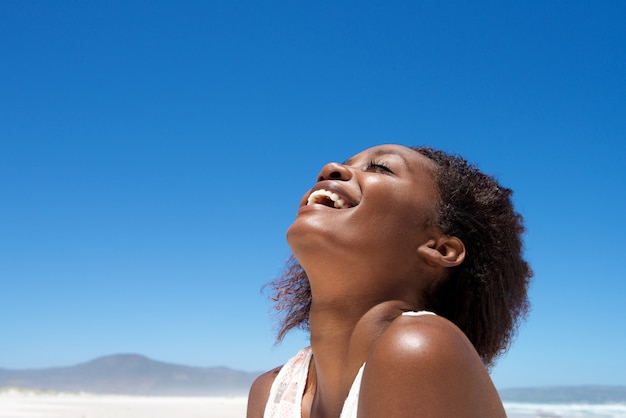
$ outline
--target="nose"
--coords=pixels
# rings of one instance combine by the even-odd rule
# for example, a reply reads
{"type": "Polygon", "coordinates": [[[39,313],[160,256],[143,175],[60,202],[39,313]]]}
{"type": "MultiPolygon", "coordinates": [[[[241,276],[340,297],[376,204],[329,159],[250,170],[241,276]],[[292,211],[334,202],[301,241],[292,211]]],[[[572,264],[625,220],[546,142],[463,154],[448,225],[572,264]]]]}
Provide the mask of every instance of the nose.
{"type": "Polygon", "coordinates": [[[347,181],[351,179],[352,173],[350,169],[346,166],[342,164],[334,162],[332,162],[325,165],[318,176],[317,181],[328,180],[338,180],[347,181]]]}

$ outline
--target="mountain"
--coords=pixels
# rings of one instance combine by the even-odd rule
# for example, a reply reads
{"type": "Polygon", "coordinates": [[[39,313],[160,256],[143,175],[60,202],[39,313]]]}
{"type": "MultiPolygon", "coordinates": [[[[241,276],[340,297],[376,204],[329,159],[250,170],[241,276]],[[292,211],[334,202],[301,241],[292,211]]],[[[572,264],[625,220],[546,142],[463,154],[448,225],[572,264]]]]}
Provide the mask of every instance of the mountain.
{"type": "Polygon", "coordinates": [[[116,394],[174,396],[233,396],[246,395],[251,384],[260,373],[243,372],[223,367],[202,368],[159,362],[138,354],[118,354],[98,358],[91,361],[73,366],[41,369],[19,370],[0,369],[0,388],[7,387],[64,392],[82,392],[116,394]]]}
{"type": "Polygon", "coordinates": [[[516,388],[498,390],[503,401],[508,402],[533,403],[569,403],[602,404],[617,403],[626,405],[626,386],[558,386],[554,387],[516,388]]]}
{"type": "MultiPolygon", "coordinates": [[[[68,367],[22,370],[0,369],[0,388],[19,388],[33,390],[64,392],[81,392],[115,394],[165,396],[246,396],[252,382],[260,373],[243,372],[223,367],[206,368],[187,366],[156,361],[138,354],[118,354],[97,358],[88,362],[68,367]]],[[[535,403],[589,403],[593,404],[614,403],[626,403],[626,386],[560,386],[554,387],[513,388],[499,390],[502,400],[506,402],[535,403]]]]}

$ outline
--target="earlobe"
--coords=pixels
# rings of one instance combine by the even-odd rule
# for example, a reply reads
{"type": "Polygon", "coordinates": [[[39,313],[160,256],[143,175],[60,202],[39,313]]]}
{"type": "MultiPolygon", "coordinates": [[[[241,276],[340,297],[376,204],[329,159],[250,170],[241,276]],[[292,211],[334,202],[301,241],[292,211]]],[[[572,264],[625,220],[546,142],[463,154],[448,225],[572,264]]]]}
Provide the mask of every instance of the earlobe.
{"type": "Polygon", "coordinates": [[[443,236],[437,239],[432,239],[421,245],[418,249],[418,254],[422,256],[428,264],[435,266],[446,267],[453,267],[462,263],[466,253],[464,244],[460,239],[454,236],[443,236]]]}

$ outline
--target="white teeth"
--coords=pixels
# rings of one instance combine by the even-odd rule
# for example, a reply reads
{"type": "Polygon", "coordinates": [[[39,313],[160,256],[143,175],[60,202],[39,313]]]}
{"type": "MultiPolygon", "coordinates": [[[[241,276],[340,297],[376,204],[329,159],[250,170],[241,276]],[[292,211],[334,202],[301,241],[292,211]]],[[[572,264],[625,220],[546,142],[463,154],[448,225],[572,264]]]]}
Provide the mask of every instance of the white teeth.
{"type": "Polygon", "coordinates": [[[340,198],[338,194],[331,192],[327,190],[320,189],[315,191],[310,194],[307,201],[307,205],[316,203],[318,197],[326,197],[332,200],[334,207],[339,209],[343,208],[345,204],[344,200],[340,198]]]}

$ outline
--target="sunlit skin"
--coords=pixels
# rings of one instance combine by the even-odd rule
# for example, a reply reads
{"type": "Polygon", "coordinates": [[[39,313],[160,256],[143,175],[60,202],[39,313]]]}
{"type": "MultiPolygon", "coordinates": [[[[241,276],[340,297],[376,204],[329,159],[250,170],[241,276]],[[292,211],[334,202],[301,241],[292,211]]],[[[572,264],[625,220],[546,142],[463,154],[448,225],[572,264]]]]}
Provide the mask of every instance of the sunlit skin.
{"type": "MultiPolygon", "coordinates": [[[[351,385],[361,365],[366,363],[360,391],[358,416],[362,418],[385,417],[506,417],[497,393],[480,358],[467,338],[454,324],[439,316],[401,316],[402,312],[423,310],[431,288],[448,275],[449,269],[464,262],[465,246],[457,237],[444,235],[434,224],[438,198],[432,163],[419,153],[400,145],[383,145],[363,151],[342,164],[330,163],[323,167],[314,185],[303,197],[295,220],[287,232],[287,239],[295,257],[306,272],[310,282],[312,301],[309,316],[313,357],[302,405],[302,418],[338,418],[351,385]],[[344,208],[336,208],[325,198],[307,204],[311,192],[319,188],[334,192],[346,203],[344,208]]],[[[260,377],[251,388],[248,410],[248,418],[262,417],[271,384],[276,375],[275,369],[260,377]]]]}

